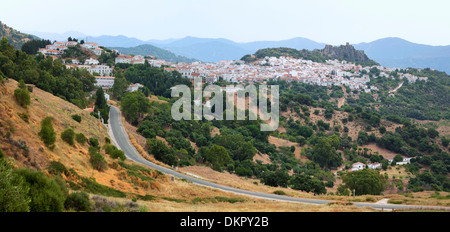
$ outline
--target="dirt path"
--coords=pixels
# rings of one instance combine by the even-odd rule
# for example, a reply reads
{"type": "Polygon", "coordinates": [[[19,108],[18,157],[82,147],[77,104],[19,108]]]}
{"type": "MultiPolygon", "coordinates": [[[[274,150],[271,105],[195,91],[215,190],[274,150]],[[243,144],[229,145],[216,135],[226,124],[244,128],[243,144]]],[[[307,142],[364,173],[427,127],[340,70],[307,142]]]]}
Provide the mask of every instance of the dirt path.
{"type": "Polygon", "coordinates": [[[398,86],[394,89],[390,91],[389,92],[389,93],[393,93],[397,91],[398,89],[402,87],[403,83],[402,81],[399,85],[400,86],[398,86]]]}

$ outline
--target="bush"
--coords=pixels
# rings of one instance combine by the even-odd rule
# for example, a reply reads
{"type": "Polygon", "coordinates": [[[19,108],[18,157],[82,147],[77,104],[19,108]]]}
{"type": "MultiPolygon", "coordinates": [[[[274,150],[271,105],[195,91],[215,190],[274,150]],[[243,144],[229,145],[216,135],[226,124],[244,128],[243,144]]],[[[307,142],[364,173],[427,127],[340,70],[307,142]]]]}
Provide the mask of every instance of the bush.
{"type": "Polygon", "coordinates": [[[355,190],[355,195],[362,195],[366,194],[377,195],[381,194],[385,190],[386,184],[386,180],[383,175],[382,175],[376,170],[366,169],[362,169],[364,170],[355,171],[348,173],[342,177],[345,186],[352,190],[355,190]]]}
{"type": "Polygon", "coordinates": [[[64,130],[61,135],[61,139],[66,142],[70,145],[74,145],[75,133],[73,130],[74,129],[69,128],[69,129],[64,130]]]}
{"type": "Polygon", "coordinates": [[[48,168],[47,169],[50,174],[55,175],[61,175],[59,174],[64,173],[67,177],[69,174],[69,172],[65,166],[61,163],[57,161],[51,161],[48,168]]]}
{"type": "Polygon", "coordinates": [[[79,133],[75,135],[75,140],[79,143],[83,145],[84,145],[87,140],[87,139],[84,135],[83,133],[79,133]]]}
{"type": "Polygon", "coordinates": [[[81,123],[81,121],[82,119],[80,115],[72,115],[72,119],[80,123],[81,123]]]}
{"type": "Polygon", "coordinates": [[[88,212],[91,211],[91,205],[88,194],[84,192],[74,192],[69,195],[66,200],[64,204],[65,208],[68,210],[80,211],[84,211],[88,212]]]}
{"type": "Polygon", "coordinates": [[[2,158],[2,151],[0,148],[0,208],[0,212],[29,212],[30,210],[29,203],[31,199],[29,195],[29,188],[26,183],[24,178],[18,175],[14,175],[14,164],[8,160],[2,158]]]}
{"type": "Polygon", "coordinates": [[[27,169],[19,169],[14,171],[16,174],[23,177],[27,185],[30,189],[28,195],[31,199],[29,204],[31,212],[62,212],[64,208],[65,195],[64,191],[61,186],[55,180],[50,178],[46,176],[41,172],[27,169]]]}
{"type": "Polygon", "coordinates": [[[21,107],[26,107],[26,106],[31,104],[31,100],[30,95],[28,91],[24,89],[19,89],[21,88],[14,90],[14,95],[19,105],[23,106],[21,107]]]}
{"type": "Polygon", "coordinates": [[[29,123],[29,115],[25,113],[18,113],[18,115],[21,119],[27,123],[29,123]]]}
{"type": "Polygon", "coordinates": [[[52,145],[56,140],[56,134],[53,128],[52,123],[52,119],[49,117],[47,117],[43,119],[41,125],[41,130],[38,134],[41,138],[45,145],[48,146],[52,145]]]}
{"type": "Polygon", "coordinates": [[[99,170],[97,171],[102,171],[106,170],[107,166],[107,163],[105,159],[98,151],[96,147],[89,147],[90,161],[90,162],[94,169],[99,170]]]}
{"type": "Polygon", "coordinates": [[[120,158],[123,162],[126,158],[124,152],[121,150],[117,150],[119,149],[115,150],[109,155],[114,159],[120,158]]]}
{"type": "Polygon", "coordinates": [[[90,138],[89,141],[89,145],[95,147],[99,147],[99,142],[97,138],[90,138]]]}

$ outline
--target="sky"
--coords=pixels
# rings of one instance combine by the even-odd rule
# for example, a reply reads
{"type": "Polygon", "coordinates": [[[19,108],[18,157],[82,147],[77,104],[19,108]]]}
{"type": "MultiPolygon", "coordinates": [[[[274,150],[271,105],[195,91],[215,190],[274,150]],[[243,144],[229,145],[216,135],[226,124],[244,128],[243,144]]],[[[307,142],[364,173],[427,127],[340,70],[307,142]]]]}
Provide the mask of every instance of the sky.
{"type": "Polygon", "coordinates": [[[415,43],[434,45],[450,45],[450,1],[444,0],[279,0],[123,0],[84,0],[68,1],[46,0],[1,0],[0,9],[0,21],[22,32],[37,31],[41,32],[62,33],[69,31],[77,31],[90,36],[109,35],[122,35],[143,40],[179,38],[190,36],[205,38],[224,38],[239,42],[282,40],[298,37],[304,37],[318,42],[336,45],[350,43],[370,42],[384,37],[399,37],[415,43]]]}

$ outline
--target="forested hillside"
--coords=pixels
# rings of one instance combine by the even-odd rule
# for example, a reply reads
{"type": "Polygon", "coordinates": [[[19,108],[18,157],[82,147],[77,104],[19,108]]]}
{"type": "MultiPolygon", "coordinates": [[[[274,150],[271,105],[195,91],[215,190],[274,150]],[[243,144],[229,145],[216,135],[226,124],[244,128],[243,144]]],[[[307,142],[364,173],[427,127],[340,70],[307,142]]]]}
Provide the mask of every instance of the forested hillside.
{"type": "Polygon", "coordinates": [[[0,76],[11,78],[17,81],[23,80],[26,84],[33,84],[45,91],[49,92],[82,108],[86,108],[86,94],[94,89],[95,78],[86,69],[67,69],[60,59],[54,60],[50,57],[46,58],[41,54],[36,56],[28,55],[23,51],[15,49],[4,36],[0,43],[0,76]]]}
{"type": "MultiPolygon", "coordinates": [[[[246,178],[256,178],[266,185],[287,187],[317,194],[333,193],[345,195],[352,188],[349,173],[353,163],[360,162],[366,164],[379,162],[383,164],[382,173],[397,168],[389,159],[399,162],[406,158],[412,158],[411,163],[403,166],[409,174],[408,179],[399,180],[393,176],[379,175],[371,172],[365,174],[374,176],[380,188],[373,191],[368,189],[362,190],[357,194],[380,194],[387,189],[398,192],[405,191],[421,191],[426,190],[449,191],[450,156],[448,153],[449,133],[441,134],[437,131],[449,131],[441,128],[426,127],[414,122],[409,110],[436,111],[432,115],[446,116],[446,108],[434,107],[429,94],[415,95],[416,103],[406,102],[401,114],[384,114],[388,111],[396,112],[388,104],[375,100],[371,94],[334,86],[332,88],[281,81],[268,81],[269,85],[276,84],[280,86],[280,108],[282,115],[279,130],[271,133],[259,131],[261,122],[247,119],[243,121],[235,120],[188,120],[174,121],[171,116],[171,105],[178,99],[171,99],[166,103],[153,102],[144,104],[144,108],[134,110],[138,116],[126,118],[139,127],[137,131],[147,139],[148,152],[162,162],[176,166],[207,165],[215,170],[232,173],[246,178]],[[291,141],[296,146],[285,147],[276,146],[268,140],[275,137],[291,141]],[[271,161],[264,163],[253,159],[258,154],[266,154],[271,161]],[[345,97],[344,104],[338,107],[337,99],[345,97]],[[212,135],[213,128],[218,128],[220,133],[212,135]],[[414,104],[422,106],[417,108],[414,104]]],[[[162,78],[145,84],[141,92],[126,93],[121,97],[121,102],[147,102],[145,92],[162,94],[156,86],[163,85],[162,78]]],[[[421,88],[422,85],[448,87],[444,76],[438,80],[433,78],[434,72],[423,71],[422,75],[430,77],[426,83],[421,82],[406,84],[405,90],[421,88]]],[[[122,73],[126,79],[135,81],[142,76],[145,65],[130,67],[122,73]]],[[[448,92],[436,90],[432,94],[438,104],[446,104],[444,99],[448,98],[448,92]]],[[[148,72],[146,78],[155,78],[165,76],[163,69],[148,72]]],[[[129,111],[128,103],[121,106],[123,111],[129,111]]],[[[390,88],[385,88],[381,92],[389,94],[390,88]]],[[[175,84],[174,79],[167,78],[171,84],[175,84]]]]}
{"type": "Polygon", "coordinates": [[[35,36],[22,33],[4,24],[0,21],[0,39],[4,37],[7,38],[10,42],[16,49],[20,49],[21,47],[24,43],[33,39],[38,39],[35,36]]]}
{"type": "Polygon", "coordinates": [[[240,59],[246,62],[252,62],[265,57],[276,57],[285,56],[294,58],[299,59],[310,60],[314,62],[318,62],[323,63],[327,60],[331,59],[344,60],[357,64],[362,64],[360,65],[367,66],[378,65],[378,63],[368,58],[364,51],[359,51],[355,49],[352,45],[346,44],[348,45],[334,46],[328,45],[321,49],[308,50],[306,49],[298,50],[296,49],[283,47],[279,48],[271,48],[261,49],[255,52],[254,55],[245,55],[240,59]]]}

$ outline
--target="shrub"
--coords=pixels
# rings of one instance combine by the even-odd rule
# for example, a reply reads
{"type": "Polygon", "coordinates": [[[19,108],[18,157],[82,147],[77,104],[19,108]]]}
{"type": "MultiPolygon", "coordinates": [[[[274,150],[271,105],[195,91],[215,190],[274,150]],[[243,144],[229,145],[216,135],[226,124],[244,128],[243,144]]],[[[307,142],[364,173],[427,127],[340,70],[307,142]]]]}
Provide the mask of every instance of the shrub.
{"type": "Polygon", "coordinates": [[[18,115],[21,119],[27,123],[29,123],[29,115],[25,113],[18,113],[18,115]]]}
{"type": "Polygon", "coordinates": [[[41,125],[41,131],[37,134],[39,135],[46,146],[50,146],[52,144],[56,141],[56,134],[53,128],[52,123],[52,119],[49,117],[47,117],[43,119],[41,125]]]}
{"type": "Polygon", "coordinates": [[[75,140],[79,143],[83,145],[84,145],[87,140],[87,139],[84,135],[83,133],[79,133],[75,135],[75,140]]]}
{"type": "Polygon", "coordinates": [[[61,163],[57,161],[51,161],[48,168],[47,169],[50,174],[54,175],[58,175],[62,173],[64,173],[66,176],[69,175],[69,172],[65,166],[61,163]]]}
{"type": "Polygon", "coordinates": [[[89,145],[94,147],[98,147],[99,146],[99,142],[97,138],[90,138],[89,141],[89,145]]]}
{"type": "Polygon", "coordinates": [[[61,139],[66,142],[70,145],[74,145],[75,133],[73,130],[74,129],[69,128],[69,129],[64,130],[61,135],[61,139]]]}
{"type": "Polygon", "coordinates": [[[88,212],[91,211],[91,205],[88,194],[84,192],[72,192],[67,198],[64,204],[65,208],[68,210],[80,211],[84,211],[88,212]]]}
{"type": "Polygon", "coordinates": [[[29,204],[30,200],[29,192],[29,188],[23,177],[18,175],[14,175],[14,164],[8,160],[2,158],[2,150],[0,149],[0,207],[0,212],[29,212],[30,210],[29,204]]]}
{"type": "Polygon", "coordinates": [[[19,105],[23,106],[21,107],[26,107],[26,106],[31,104],[30,95],[28,91],[24,89],[19,89],[21,88],[14,90],[14,95],[19,105]]]}
{"type": "Polygon", "coordinates": [[[71,115],[72,119],[80,123],[81,123],[82,118],[81,117],[80,115],[72,115],[72,117],[71,115]]]}
{"type": "Polygon", "coordinates": [[[102,171],[106,170],[107,166],[107,163],[103,156],[99,153],[96,147],[89,147],[90,161],[90,162],[94,169],[99,170],[97,171],[102,171]]]}
{"type": "Polygon", "coordinates": [[[121,150],[117,150],[119,149],[115,150],[109,155],[114,159],[120,158],[123,162],[126,158],[124,152],[121,150]]]}
{"type": "Polygon", "coordinates": [[[64,191],[61,187],[55,180],[50,178],[46,176],[41,172],[28,169],[18,169],[14,171],[18,175],[23,177],[26,183],[30,190],[28,195],[31,199],[29,204],[31,212],[62,212],[64,208],[65,195],[64,191]]]}

